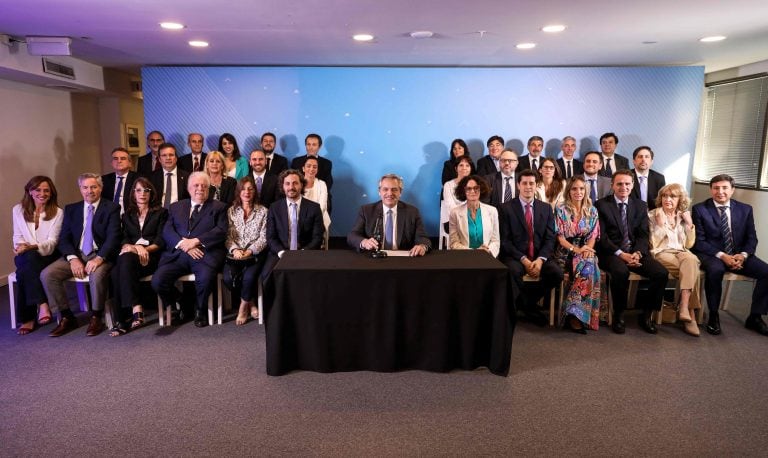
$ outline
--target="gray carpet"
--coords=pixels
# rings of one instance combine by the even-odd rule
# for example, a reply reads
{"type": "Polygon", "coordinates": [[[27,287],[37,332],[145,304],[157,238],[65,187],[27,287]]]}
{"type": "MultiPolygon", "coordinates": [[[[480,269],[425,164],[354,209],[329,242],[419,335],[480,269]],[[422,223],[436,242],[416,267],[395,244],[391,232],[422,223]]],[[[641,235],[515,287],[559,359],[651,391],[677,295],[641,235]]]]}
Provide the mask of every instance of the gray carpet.
{"type": "Polygon", "coordinates": [[[644,333],[629,316],[627,334],[619,337],[606,328],[585,336],[520,323],[514,338],[511,375],[504,379],[482,369],[441,374],[413,371],[394,373],[361,372],[326,374],[298,372],[277,378],[265,375],[264,329],[254,322],[237,328],[231,318],[224,325],[198,329],[191,324],[160,330],[156,323],[121,338],[85,337],[85,327],[56,340],[46,336],[53,324],[21,338],[10,327],[6,288],[0,288],[0,455],[103,456],[109,454],[145,456],[300,455],[596,455],[765,456],[768,445],[767,339],[743,328],[749,285],[737,285],[731,310],[722,315],[724,335],[691,338],[674,326],[664,325],[656,337],[644,333]]]}

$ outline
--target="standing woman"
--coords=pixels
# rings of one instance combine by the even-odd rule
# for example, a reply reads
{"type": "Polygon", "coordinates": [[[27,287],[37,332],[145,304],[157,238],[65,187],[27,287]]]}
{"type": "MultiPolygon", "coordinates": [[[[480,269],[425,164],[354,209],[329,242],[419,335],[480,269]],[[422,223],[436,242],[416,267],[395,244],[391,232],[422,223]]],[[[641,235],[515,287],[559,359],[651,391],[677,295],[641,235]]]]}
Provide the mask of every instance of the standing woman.
{"type": "Polygon", "coordinates": [[[556,235],[559,243],[554,255],[568,276],[567,292],[561,306],[561,313],[565,318],[562,324],[577,333],[586,334],[586,329],[598,330],[599,324],[600,298],[600,271],[598,267],[594,246],[600,235],[600,229],[598,213],[587,194],[586,183],[580,174],[568,180],[564,193],[564,201],[555,208],[556,235]]]}
{"type": "Polygon", "coordinates": [[[258,319],[258,308],[254,301],[258,287],[257,283],[264,259],[260,255],[267,245],[266,236],[267,209],[258,203],[255,182],[251,176],[246,176],[238,181],[233,205],[228,209],[229,226],[226,243],[228,258],[224,268],[224,278],[225,284],[232,287],[233,293],[240,289],[240,305],[236,321],[236,325],[244,325],[247,321],[249,312],[252,319],[258,319]]]}
{"type": "Polygon", "coordinates": [[[128,332],[126,308],[132,307],[132,317],[129,330],[137,329],[145,324],[144,310],[139,297],[139,279],[155,272],[165,243],[162,234],[168,215],[167,210],[159,205],[159,197],[150,181],[143,177],[138,177],[131,188],[129,205],[122,217],[123,237],[120,253],[111,272],[111,276],[115,307],[114,325],[110,331],[112,337],[120,336],[128,332]]]}
{"type": "Polygon", "coordinates": [[[562,175],[560,168],[555,159],[546,157],[541,160],[539,171],[539,177],[537,184],[536,198],[550,204],[554,210],[557,205],[563,202],[565,182],[562,175]]]}
{"type": "Polygon", "coordinates": [[[248,159],[241,155],[236,139],[231,133],[224,133],[219,137],[218,151],[223,153],[225,169],[223,174],[238,180],[249,173],[249,166],[248,159]]]}
{"type": "Polygon", "coordinates": [[[680,184],[675,183],[664,186],[660,189],[656,198],[656,208],[648,212],[652,248],[651,253],[657,261],[663,265],[669,272],[678,277],[680,286],[680,298],[678,316],[678,320],[684,323],[684,330],[688,335],[699,336],[698,326],[692,316],[691,310],[701,308],[699,289],[700,262],[697,256],[690,252],[690,248],[694,245],[696,237],[691,215],[689,209],[690,201],[684,188],[680,184]]]}
{"type": "Polygon", "coordinates": [[[500,243],[498,213],[496,208],[481,202],[490,192],[490,188],[484,179],[476,175],[471,175],[461,179],[456,188],[455,194],[457,199],[467,202],[452,209],[449,219],[449,249],[481,249],[495,257],[499,255],[500,243]]]}
{"type": "Polygon", "coordinates": [[[216,200],[226,204],[227,206],[231,205],[234,199],[237,180],[224,174],[225,162],[224,156],[218,151],[212,151],[207,154],[205,162],[204,170],[210,178],[211,183],[210,187],[208,200],[216,200]]]}
{"type": "Polygon", "coordinates": [[[316,157],[308,156],[302,168],[303,173],[307,183],[304,189],[304,197],[319,204],[321,208],[325,230],[324,247],[328,249],[329,229],[331,221],[328,211],[328,195],[327,186],[325,182],[317,177],[319,163],[316,157]]]}
{"type": "MultiPolygon", "coordinates": [[[[444,184],[450,180],[457,177],[456,166],[459,158],[463,156],[470,156],[470,152],[464,140],[460,139],[454,139],[451,144],[450,154],[450,158],[444,162],[441,180],[442,184],[444,184]]],[[[470,161],[472,168],[471,174],[475,174],[474,164],[470,161]]]]}
{"type": "Polygon", "coordinates": [[[456,158],[454,169],[454,178],[451,179],[444,183],[443,187],[441,209],[441,224],[443,224],[444,230],[447,234],[449,231],[448,223],[452,209],[464,203],[464,201],[458,199],[456,193],[457,187],[462,179],[472,174],[474,169],[471,158],[467,155],[456,158]]]}
{"type": "Polygon", "coordinates": [[[42,270],[58,258],[56,248],[63,219],[63,212],[57,203],[57,191],[51,179],[46,176],[34,176],[25,185],[24,194],[19,204],[15,205],[12,210],[14,257],[18,295],[18,318],[22,324],[16,332],[20,335],[26,335],[34,330],[36,323],[41,326],[49,323],[52,317],[47,298],[39,278],[42,270]]]}

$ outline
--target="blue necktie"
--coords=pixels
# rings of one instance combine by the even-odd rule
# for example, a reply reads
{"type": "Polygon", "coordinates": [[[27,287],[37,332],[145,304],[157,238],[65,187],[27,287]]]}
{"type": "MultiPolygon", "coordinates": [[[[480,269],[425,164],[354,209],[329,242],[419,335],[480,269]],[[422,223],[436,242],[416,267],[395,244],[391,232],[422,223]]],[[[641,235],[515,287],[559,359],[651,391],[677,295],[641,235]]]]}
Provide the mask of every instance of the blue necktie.
{"type": "Polygon", "coordinates": [[[647,195],[647,178],[644,176],[638,176],[638,178],[640,186],[640,194],[641,198],[644,202],[648,202],[647,195]]]}
{"type": "Polygon", "coordinates": [[[589,180],[590,184],[590,200],[591,198],[593,204],[595,203],[597,199],[596,186],[596,181],[595,179],[591,179],[589,180]]]}
{"type": "Polygon", "coordinates": [[[125,177],[119,176],[118,179],[119,180],[117,186],[113,200],[113,202],[120,204],[120,196],[122,192],[123,186],[123,178],[125,177]]]}
{"type": "Polygon", "coordinates": [[[257,192],[259,195],[260,197],[262,186],[262,177],[260,176],[256,178],[256,182],[257,192]]]}
{"type": "Polygon", "coordinates": [[[297,209],[297,204],[292,202],[290,204],[291,215],[290,213],[290,250],[298,250],[298,236],[297,231],[298,224],[297,209]]]}
{"type": "Polygon", "coordinates": [[[393,250],[393,224],[392,211],[390,208],[387,212],[385,227],[385,231],[384,248],[386,250],[393,250]]]}
{"type": "Polygon", "coordinates": [[[82,251],[85,256],[88,256],[93,250],[93,238],[92,227],[94,212],[94,208],[92,204],[89,204],[86,211],[86,218],[84,230],[82,240],[82,251]]]}
{"type": "Polygon", "coordinates": [[[718,208],[720,212],[720,228],[724,241],[724,252],[727,254],[732,255],[734,251],[733,239],[730,227],[728,223],[727,210],[730,207],[726,206],[720,206],[718,208]]]}

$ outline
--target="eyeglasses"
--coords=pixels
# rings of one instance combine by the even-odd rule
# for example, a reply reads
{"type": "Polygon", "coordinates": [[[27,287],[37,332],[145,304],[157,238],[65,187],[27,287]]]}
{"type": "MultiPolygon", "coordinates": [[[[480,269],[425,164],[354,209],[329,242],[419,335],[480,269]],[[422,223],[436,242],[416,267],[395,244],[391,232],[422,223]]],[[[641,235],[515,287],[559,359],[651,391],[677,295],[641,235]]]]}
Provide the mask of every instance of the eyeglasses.
{"type": "Polygon", "coordinates": [[[500,159],[499,163],[511,163],[518,162],[518,160],[516,159],[500,159]]]}
{"type": "Polygon", "coordinates": [[[468,186],[466,187],[465,188],[465,192],[478,192],[480,191],[480,187],[478,186],[468,186]]]}
{"type": "Polygon", "coordinates": [[[140,193],[150,193],[153,191],[149,188],[137,188],[133,190],[135,191],[133,192],[140,193]]]}

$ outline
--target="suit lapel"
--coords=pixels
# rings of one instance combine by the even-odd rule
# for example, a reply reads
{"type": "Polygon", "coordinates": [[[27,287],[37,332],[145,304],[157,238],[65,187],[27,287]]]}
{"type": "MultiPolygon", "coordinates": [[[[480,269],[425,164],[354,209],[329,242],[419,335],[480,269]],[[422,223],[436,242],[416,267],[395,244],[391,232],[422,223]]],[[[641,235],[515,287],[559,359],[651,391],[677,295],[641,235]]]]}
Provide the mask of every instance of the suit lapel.
{"type": "Polygon", "coordinates": [[[396,241],[399,248],[404,242],[403,238],[404,230],[406,215],[405,207],[402,202],[398,202],[397,207],[397,225],[396,232],[397,236],[396,241]]]}
{"type": "Polygon", "coordinates": [[[467,234],[467,246],[469,242],[468,217],[466,204],[465,206],[458,207],[466,209],[465,211],[461,211],[457,213],[459,228],[459,234],[467,234]]]}

